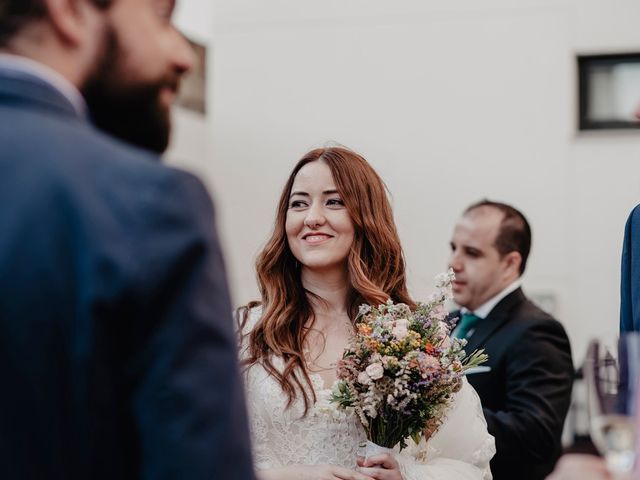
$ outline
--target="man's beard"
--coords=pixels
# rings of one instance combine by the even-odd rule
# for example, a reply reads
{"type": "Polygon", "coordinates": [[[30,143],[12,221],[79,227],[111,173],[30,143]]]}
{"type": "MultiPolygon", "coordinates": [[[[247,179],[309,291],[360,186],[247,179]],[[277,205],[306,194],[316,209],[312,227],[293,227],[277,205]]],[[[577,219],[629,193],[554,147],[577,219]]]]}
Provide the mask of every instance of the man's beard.
{"type": "Polygon", "coordinates": [[[118,41],[117,35],[112,29],[106,33],[104,50],[95,70],[86,83],[82,91],[88,106],[92,122],[100,129],[124,141],[158,153],[164,152],[168,148],[171,126],[169,112],[160,105],[160,93],[162,89],[168,87],[177,89],[179,78],[177,73],[171,72],[153,83],[141,84],[127,84],[122,80],[127,75],[121,75],[122,71],[119,59],[123,56],[118,41]]]}

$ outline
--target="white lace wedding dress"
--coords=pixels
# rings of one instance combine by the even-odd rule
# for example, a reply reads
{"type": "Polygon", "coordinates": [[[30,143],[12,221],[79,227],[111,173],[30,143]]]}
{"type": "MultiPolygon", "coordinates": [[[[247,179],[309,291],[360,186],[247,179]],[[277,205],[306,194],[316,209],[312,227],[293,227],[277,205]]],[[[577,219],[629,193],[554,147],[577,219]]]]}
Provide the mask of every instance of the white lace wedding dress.
{"type": "MultiPolygon", "coordinates": [[[[355,469],[356,452],[359,444],[366,439],[364,428],[355,415],[333,412],[328,403],[330,391],[324,387],[322,378],[318,375],[311,375],[318,402],[304,418],[304,401],[299,398],[287,409],[287,398],[274,378],[269,375],[261,365],[254,365],[245,372],[245,383],[250,425],[254,449],[254,461],[258,470],[297,464],[332,464],[355,469]]],[[[465,380],[462,388],[456,395],[443,423],[433,437],[416,445],[412,440],[408,441],[409,447],[395,454],[405,480],[492,480],[489,463],[495,452],[494,439],[488,434],[479,399],[474,389],[465,380]]],[[[259,318],[261,309],[254,309],[243,331],[244,340],[259,318]]],[[[246,342],[242,342],[240,355],[243,359],[247,356],[246,342]]],[[[282,362],[278,363],[276,358],[274,365],[282,368],[282,362]]]]}

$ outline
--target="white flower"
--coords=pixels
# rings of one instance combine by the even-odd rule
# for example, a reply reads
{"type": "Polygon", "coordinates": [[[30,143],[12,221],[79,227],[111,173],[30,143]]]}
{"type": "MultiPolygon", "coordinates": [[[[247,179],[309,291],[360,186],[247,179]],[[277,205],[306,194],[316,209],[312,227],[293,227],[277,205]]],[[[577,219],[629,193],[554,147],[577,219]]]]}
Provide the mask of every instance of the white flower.
{"type": "Polygon", "coordinates": [[[455,278],[455,273],[454,275],[453,269],[449,268],[447,272],[440,273],[435,277],[436,285],[439,288],[447,287],[452,283],[455,278]]]}
{"type": "Polygon", "coordinates": [[[366,371],[362,371],[364,372],[360,372],[357,379],[359,383],[363,385],[368,385],[370,382],[371,384],[371,378],[367,373],[366,371]]]}
{"type": "Polygon", "coordinates": [[[376,380],[381,378],[384,374],[384,369],[381,363],[373,363],[366,368],[366,373],[371,379],[376,380]]]}
{"type": "Polygon", "coordinates": [[[402,340],[407,336],[408,332],[409,321],[406,319],[399,319],[394,322],[393,330],[392,328],[392,333],[398,340],[402,340]]]}
{"type": "Polygon", "coordinates": [[[449,333],[449,327],[444,323],[446,322],[439,321],[437,324],[437,331],[435,336],[439,341],[443,341],[447,339],[448,339],[449,333]]]}

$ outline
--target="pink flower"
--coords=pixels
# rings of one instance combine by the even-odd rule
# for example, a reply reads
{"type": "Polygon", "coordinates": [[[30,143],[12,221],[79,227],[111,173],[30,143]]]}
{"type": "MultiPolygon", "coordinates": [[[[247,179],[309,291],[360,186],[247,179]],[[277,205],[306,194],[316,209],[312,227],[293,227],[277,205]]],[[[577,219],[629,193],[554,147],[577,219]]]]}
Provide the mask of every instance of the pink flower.
{"type": "Polygon", "coordinates": [[[402,340],[407,336],[408,332],[409,321],[406,319],[400,319],[395,321],[392,329],[392,333],[398,340],[402,340]]]}
{"type": "Polygon", "coordinates": [[[440,367],[440,363],[438,359],[430,355],[426,355],[425,362],[424,362],[426,367],[432,369],[436,369],[440,367]]]}
{"type": "Polygon", "coordinates": [[[436,357],[429,355],[424,354],[420,356],[419,361],[420,368],[423,377],[426,377],[427,375],[436,371],[440,368],[440,362],[436,357]]]}
{"type": "Polygon", "coordinates": [[[381,378],[384,374],[384,369],[381,363],[373,363],[366,368],[366,373],[371,379],[376,380],[381,378]]]}

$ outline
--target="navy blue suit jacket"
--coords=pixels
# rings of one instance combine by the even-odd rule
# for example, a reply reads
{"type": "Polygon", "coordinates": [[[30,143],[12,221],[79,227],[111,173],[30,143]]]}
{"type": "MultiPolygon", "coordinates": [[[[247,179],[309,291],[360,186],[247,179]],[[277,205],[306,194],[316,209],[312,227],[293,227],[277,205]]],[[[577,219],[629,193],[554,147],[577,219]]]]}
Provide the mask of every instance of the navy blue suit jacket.
{"type": "Polygon", "coordinates": [[[76,113],[64,96],[36,77],[21,78],[0,69],[0,477],[4,479],[181,479],[253,479],[242,386],[239,379],[230,303],[210,199],[201,183],[189,174],[161,165],[155,155],[133,148],[100,133],[76,113]]]}
{"type": "Polygon", "coordinates": [[[625,227],[623,248],[622,253],[621,280],[620,333],[632,331],[640,331],[640,204],[632,210],[629,216],[625,227]]]}

